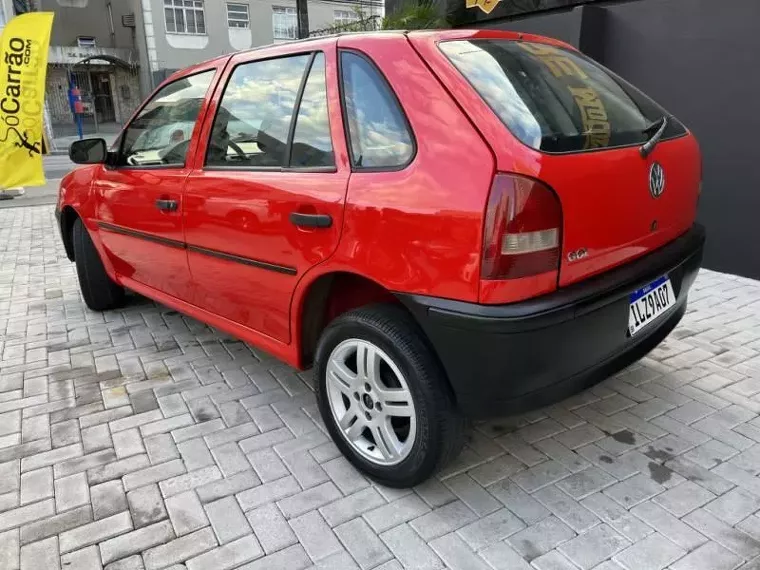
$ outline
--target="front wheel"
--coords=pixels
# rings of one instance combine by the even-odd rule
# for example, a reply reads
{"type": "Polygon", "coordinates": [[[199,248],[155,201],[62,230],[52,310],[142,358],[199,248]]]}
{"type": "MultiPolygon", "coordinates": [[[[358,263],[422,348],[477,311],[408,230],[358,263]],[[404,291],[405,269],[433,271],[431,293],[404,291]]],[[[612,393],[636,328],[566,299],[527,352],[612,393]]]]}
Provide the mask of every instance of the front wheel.
{"type": "Polygon", "coordinates": [[[323,420],[337,446],[353,465],[380,483],[394,487],[409,487],[422,482],[453,458],[461,448],[464,436],[464,421],[455,410],[448,386],[439,363],[423,338],[419,327],[403,309],[389,305],[374,305],[353,310],[339,317],[326,328],[319,341],[315,362],[318,403],[323,420]]]}

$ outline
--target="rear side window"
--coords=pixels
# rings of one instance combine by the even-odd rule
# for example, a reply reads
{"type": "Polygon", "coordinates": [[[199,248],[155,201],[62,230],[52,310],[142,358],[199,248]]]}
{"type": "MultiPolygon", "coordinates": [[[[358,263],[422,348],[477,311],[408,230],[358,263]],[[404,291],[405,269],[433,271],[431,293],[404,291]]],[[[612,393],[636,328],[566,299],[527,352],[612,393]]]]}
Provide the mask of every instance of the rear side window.
{"type": "Polygon", "coordinates": [[[341,53],[341,78],[352,164],[356,168],[379,169],[398,169],[408,164],[414,156],[415,149],[412,134],[405,117],[394,94],[384,78],[370,61],[357,53],[345,51],[341,53]]]}
{"type": "Polygon", "coordinates": [[[525,144],[535,149],[550,152],[575,152],[624,146],[644,143],[653,133],[652,124],[666,114],[671,119],[663,138],[671,138],[685,134],[685,128],[645,95],[601,66],[577,52],[545,44],[504,40],[458,40],[440,43],[440,48],[445,55],[478,92],[512,133],[525,144]]]}

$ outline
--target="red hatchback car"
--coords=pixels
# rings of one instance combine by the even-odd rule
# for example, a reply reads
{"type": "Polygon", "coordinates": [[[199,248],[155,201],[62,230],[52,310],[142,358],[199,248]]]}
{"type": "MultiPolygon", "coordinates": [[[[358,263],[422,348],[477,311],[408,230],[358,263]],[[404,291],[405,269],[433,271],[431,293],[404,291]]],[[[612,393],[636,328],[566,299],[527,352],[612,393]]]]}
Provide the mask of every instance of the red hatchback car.
{"type": "Polygon", "coordinates": [[[694,221],[702,182],[698,143],[680,122],[635,88],[569,46],[547,38],[506,32],[460,31],[351,34],[266,47],[222,57],[174,74],[139,109],[110,151],[101,139],[78,141],[70,149],[71,159],[85,166],[62,180],[57,213],[68,258],[76,262],[83,298],[92,310],[106,310],[120,305],[128,288],[256,345],[301,370],[313,365],[320,412],[335,443],[354,465],[384,485],[414,486],[454,456],[462,446],[464,420],[522,411],[570,395],[633,363],[662,341],[682,318],[701,260],[705,233],[694,221]]]}

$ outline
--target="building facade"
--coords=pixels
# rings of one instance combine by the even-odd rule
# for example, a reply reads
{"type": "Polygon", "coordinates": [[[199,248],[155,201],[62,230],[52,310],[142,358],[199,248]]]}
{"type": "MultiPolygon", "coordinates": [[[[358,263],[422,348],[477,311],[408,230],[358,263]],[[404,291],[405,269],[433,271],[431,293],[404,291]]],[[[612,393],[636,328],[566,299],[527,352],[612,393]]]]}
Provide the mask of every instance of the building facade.
{"type": "Polygon", "coordinates": [[[50,11],[55,13],[49,53],[46,86],[46,102],[54,132],[57,136],[74,134],[76,129],[70,93],[75,86],[81,94],[83,115],[84,133],[115,129],[129,118],[147,90],[139,84],[139,63],[134,26],[129,25],[132,12],[128,3],[123,0],[36,0],[33,9],[41,11],[50,11]]]}
{"type": "MultiPolygon", "coordinates": [[[[76,130],[69,89],[76,87],[82,96],[85,133],[115,129],[126,121],[140,103],[162,80],[175,71],[198,62],[235,51],[296,38],[297,32],[295,0],[111,0],[34,0],[30,9],[55,12],[49,59],[46,97],[56,135],[71,135],[76,130]]],[[[383,0],[315,0],[308,3],[310,30],[317,33],[321,30],[379,18],[383,13],[383,0]]],[[[1,0],[8,14],[12,14],[12,0],[1,0]]]]}
{"type": "MultiPolygon", "coordinates": [[[[155,85],[173,71],[213,57],[239,50],[297,38],[296,0],[129,0],[134,3],[144,79],[155,85]]],[[[310,33],[351,23],[361,19],[380,18],[383,14],[384,0],[314,0],[308,2],[310,33]]]]}

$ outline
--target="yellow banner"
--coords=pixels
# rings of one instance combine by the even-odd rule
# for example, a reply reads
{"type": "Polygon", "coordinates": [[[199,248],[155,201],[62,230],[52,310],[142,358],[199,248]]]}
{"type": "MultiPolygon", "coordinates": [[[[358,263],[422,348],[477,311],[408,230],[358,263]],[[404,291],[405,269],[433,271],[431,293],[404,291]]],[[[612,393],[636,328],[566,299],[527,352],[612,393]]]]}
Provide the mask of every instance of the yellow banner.
{"type": "Polygon", "coordinates": [[[35,12],[21,15],[10,20],[3,32],[0,42],[1,57],[0,62],[0,189],[21,186],[45,185],[42,155],[44,97],[49,44],[53,21],[53,12],[35,12]]]}

